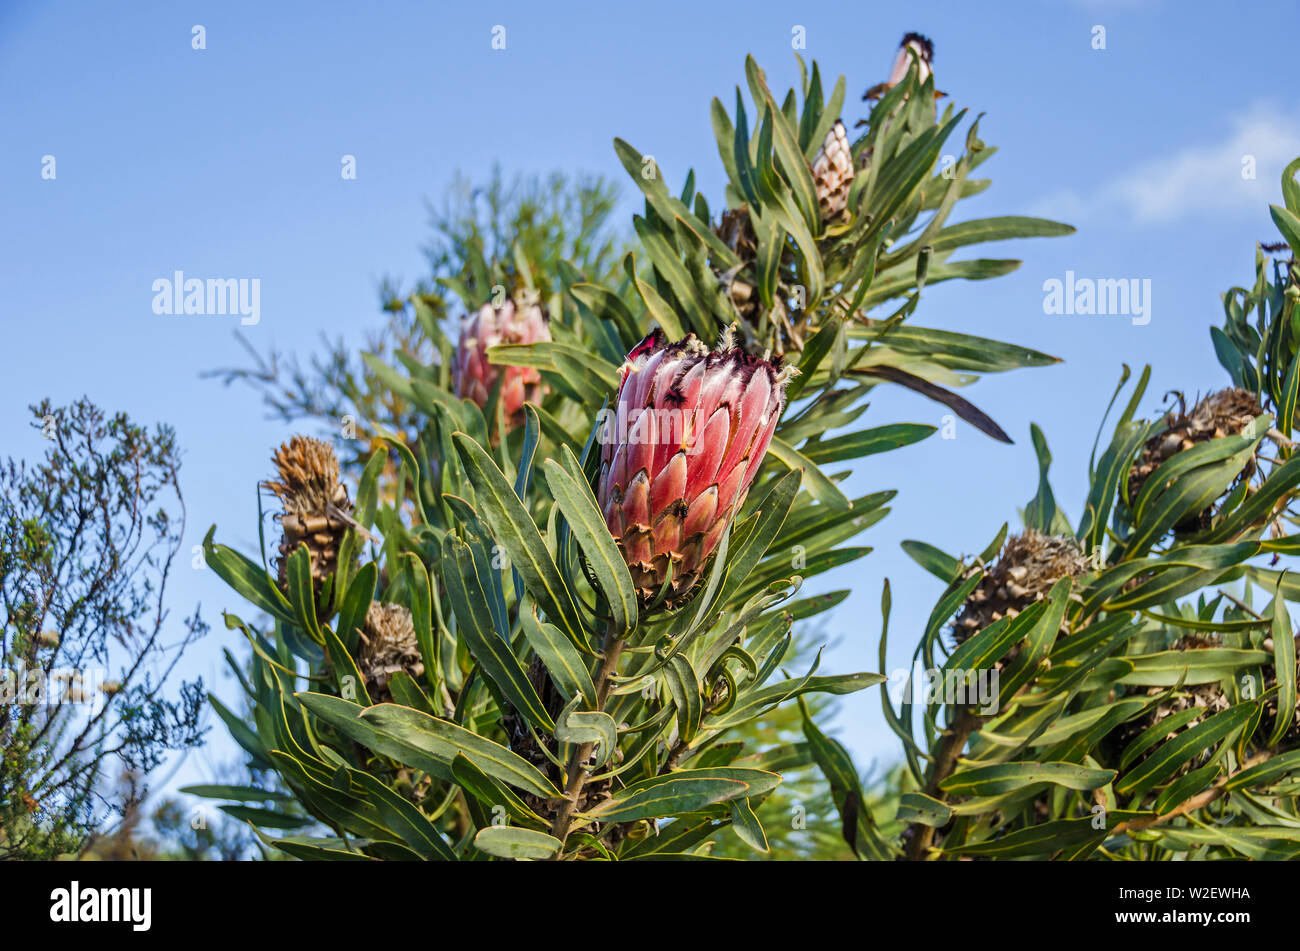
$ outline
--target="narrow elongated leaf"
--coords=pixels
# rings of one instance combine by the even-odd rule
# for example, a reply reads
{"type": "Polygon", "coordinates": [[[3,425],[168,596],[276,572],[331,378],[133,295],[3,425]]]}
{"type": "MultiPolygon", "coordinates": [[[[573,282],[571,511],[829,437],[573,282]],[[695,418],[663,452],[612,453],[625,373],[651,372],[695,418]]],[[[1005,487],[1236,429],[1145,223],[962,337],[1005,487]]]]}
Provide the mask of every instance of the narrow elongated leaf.
{"type": "Polygon", "coordinates": [[[915,562],[947,584],[955,580],[962,567],[962,562],[934,546],[924,542],[915,540],[905,540],[899,545],[915,562]]]}
{"type": "Polygon", "coordinates": [[[440,833],[419,809],[375,777],[361,770],[350,770],[348,776],[366,791],[383,817],[386,825],[417,853],[425,858],[446,861],[456,861],[457,857],[440,833]]]}
{"type": "Polygon", "coordinates": [[[273,582],[262,567],[236,551],[212,541],[216,528],[213,524],[204,539],[204,563],[210,566],[223,581],[252,604],[280,620],[290,623],[298,623],[289,601],[273,582]]]}
{"type": "Polygon", "coordinates": [[[581,695],[589,706],[595,706],[596,690],[589,671],[582,656],[568,639],[553,625],[539,620],[529,604],[520,611],[522,629],[529,644],[541,659],[551,677],[565,698],[581,695]]]}
{"type": "Polygon", "coordinates": [[[576,708],[582,697],[576,696],[570,700],[557,719],[553,733],[560,742],[575,744],[596,743],[596,768],[604,767],[617,747],[617,726],[610,714],[600,711],[580,711],[576,708]]]}
{"type": "MultiPolygon", "coordinates": [[[[543,464],[546,480],[578,543],[585,555],[610,610],[614,628],[621,636],[630,632],[638,620],[638,602],[636,589],[621,553],[602,516],[589,487],[577,480],[552,459],[546,459],[543,464]]],[[[566,445],[561,451],[571,454],[566,445]]]]}
{"type": "Polygon", "coordinates": [[[573,599],[534,522],[499,469],[481,446],[463,432],[453,436],[459,452],[474,480],[476,492],[483,503],[479,514],[490,527],[494,537],[509,554],[514,568],[519,571],[526,588],[549,619],[563,630],[576,643],[583,643],[582,628],[573,599]]]}
{"type": "Polygon", "coordinates": [[[810,493],[820,502],[837,509],[851,509],[851,503],[841,490],[825,476],[817,465],[779,437],[773,436],[768,451],[787,468],[794,471],[802,471],[807,482],[810,493]]]}
{"type": "Polygon", "coordinates": [[[546,859],[558,852],[561,847],[560,841],[549,834],[533,830],[509,826],[489,826],[479,830],[474,839],[474,846],[481,851],[500,857],[514,859],[546,859]]]}
{"type": "Polygon", "coordinates": [[[730,809],[733,829],[744,842],[759,852],[766,853],[770,851],[767,838],[761,822],[750,804],[750,800],[746,798],[731,800],[730,809]]]}
{"type": "Polygon", "coordinates": [[[1181,765],[1225,738],[1244,725],[1256,711],[1256,701],[1239,704],[1209,717],[1205,721],[1167,741],[1119,780],[1115,785],[1116,792],[1131,795],[1133,803],[1139,802],[1150,789],[1171,777],[1181,765]]]}
{"type": "Polygon", "coordinates": [[[454,723],[394,704],[380,704],[367,710],[341,699],[313,693],[297,693],[296,697],[308,710],[359,743],[407,765],[421,769],[449,782],[455,780],[449,765],[460,752],[487,774],[509,784],[546,798],[561,798],[562,794],[537,768],[513,752],[454,723]]]}
{"type": "Polygon", "coordinates": [[[620,794],[604,802],[590,813],[589,817],[604,822],[621,822],[674,816],[697,811],[713,804],[750,795],[750,784],[737,780],[706,777],[677,777],[670,775],[661,783],[626,794],[620,794]]]}
{"type": "Polygon", "coordinates": [[[246,786],[213,784],[197,784],[179,788],[178,792],[203,798],[224,799],[246,802],[285,802],[292,801],[292,797],[278,791],[264,790],[246,786]]]}
{"type": "Polygon", "coordinates": [[[1040,783],[1049,783],[1073,790],[1087,791],[1099,788],[1112,781],[1118,775],[1114,769],[1092,769],[1071,763],[1049,762],[1014,762],[962,769],[941,782],[939,788],[954,795],[969,796],[986,796],[1010,792],[1040,783]]]}
{"type": "MultiPolygon", "coordinates": [[[[1278,692],[1276,702],[1278,712],[1272,733],[1268,741],[1270,746],[1275,746],[1283,738],[1293,721],[1297,699],[1296,662],[1296,647],[1294,634],[1282,590],[1283,573],[1279,578],[1273,601],[1271,635],[1273,642],[1273,668],[1276,676],[1278,692]]],[[[1295,363],[1300,364],[1300,358],[1295,363]]]]}
{"type": "Polygon", "coordinates": [[[554,723],[507,640],[508,632],[495,631],[486,593],[479,582],[473,558],[468,545],[448,534],[443,543],[443,580],[454,612],[458,621],[458,632],[484,673],[497,687],[515,709],[537,727],[550,732],[554,727],[554,723]]]}

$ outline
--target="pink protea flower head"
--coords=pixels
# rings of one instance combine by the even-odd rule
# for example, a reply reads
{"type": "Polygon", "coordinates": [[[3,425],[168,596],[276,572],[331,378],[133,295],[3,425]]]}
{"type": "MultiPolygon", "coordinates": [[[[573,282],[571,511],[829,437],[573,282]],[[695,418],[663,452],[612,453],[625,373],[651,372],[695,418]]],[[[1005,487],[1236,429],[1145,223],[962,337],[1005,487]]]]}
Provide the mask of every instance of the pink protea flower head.
{"type": "Polygon", "coordinates": [[[671,584],[664,603],[669,607],[683,602],[696,586],[755,477],[784,408],[785,390],[793,371],[767,359],[750,356],[725,334],[720,349],[711,351],[693,335],[671,344],[658,329],[630,351],[621,369],[616,409],[607,411],[597,434],[602,443],[598,501],[645,605],[655,600],[672,568],[671,584]]]}
{"type": "Polygon", "coordinates": [[[500,398],[506,420],[517,420],[525,402],[538,402],[542,389],[541,374],[536,368],[494,365],[488,361],[488,348],[505,344],[525,344],[551,340],[547,315],[537,303],[521,299],[506,301],[499,309],[485,303],[475,314],[462,319],[454,369],[456,396],[470,399],[481,408],[487,404],[491,390],[504,370],[504,376],[500,398]]]}
{"type": "MultiPolygon", "coordinates": [[[[896,86],[905,79],[912,62],[912,53],[918,60],[918,85],[923,85],[931,74],[934,50],[932,41],[924,35],[910,31],[902,39],[888,79],[872,87],[864,94],[863,99],[875,99],[896,86]]],[[[936,92],[936,99],[944,94],[936,92]]]]}
{"type": "Polygon", "coordinates": [[[888,81],[891,87],[896,85],[904,79],[913,59],[909,52],[914,53],[919,61],[918,84],[924,84],[930,75],[933,56],[933,45],[930,39],[918,33],[908,32],[901,42],[888,81]]]}

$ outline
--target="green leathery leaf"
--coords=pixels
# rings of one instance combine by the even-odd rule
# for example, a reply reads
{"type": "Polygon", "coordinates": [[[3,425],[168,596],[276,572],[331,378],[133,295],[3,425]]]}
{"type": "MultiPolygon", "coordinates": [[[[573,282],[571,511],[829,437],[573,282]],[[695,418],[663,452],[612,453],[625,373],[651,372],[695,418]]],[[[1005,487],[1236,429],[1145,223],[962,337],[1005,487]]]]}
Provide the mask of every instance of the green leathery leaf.
{"type": "Polygon", "coordinates": [[[372,702],[364,680],[354,660],[338,637],[330,627],[326,626],[323,630],[323,639],[333,675],[342,697],[359,702],[366,706],[370,706],[372,702]]]}
{"type": "Polygon", "coordinates": [[[664,668],[663,673],[677,712],[678,731],[681,739],[687,742],[693,739],[699,728],[703,712],[703,700],[700,693],[699,679],[689,660],[680,653],[672,656],[664,668]]]}
{"type": "Polygon", "coordinates": [[[450,765],[457,784],[480,804],[492,810],[494,820],[497,807],[503,808],[510,818],[525,824],[545,827],[547,823],[507,786],[483,772],[465,754],[458,754],[450,765]]]}
{"type": "Polygon", "coordinates": [[[962,569],[962,562],[930,544],[915,540],[905,540],[899,545],[914,561],[933,575],[948,584],[954,581],[962,569]]]}
{"type": "Polygon", "coordinates": [[[1271,635],[1273,642],[1273,667],[1277,681],[1278,692],[1276,702],[1278,713],[1272,733],[1268,741],[1268,746],[1276,746],[1285,735],[1294,718],[1297,698],[1296,665],[1296,644],[1285,600],[1282,594],[1282,584],[1285,572],[1279,574],[1272,607],[1271,635]]]}
{"type": "Polygon", "coordinates": [[[216,528],[214,524],[203,539],[204,563],[210,566],[224,582],[252,604],[282,621],[298,623],[290,602],[273,582],[262,567],[238,552],[212,541],[216,528]]]}
{"type": "Polygon", "coordinates": [[[257,765],[266,769],[274,768],[267,758],[266,747],[256,733],[240,718],[231,711],[213,694],[209,692],[208,699],[229,730],[233,739],[245,750],[257,765]]]}
{"type": "Polygon", "coordinates": [[[536,615],[530,602],[520,609],[522,629],[529,644],[541,660],[563,696],[569,698],[580,694],[589,705],[594,706],[596,701],[596,689],[582,655],[564,635],[554,625],[541,621],[536,615]]]}
{"type": "Polygon", "coordinates": [[[617,727],[610,714],[600,711],[580,711],[576,709],[583,697],[575,695],[566,705],[557,718],[553,734],[560,742],[576,744],[594,743],[598,747],[597,767],[603,767],[609,760],[617,746],[617,727]]]}
{"type": "Polygon", "coordinates": [[[351,580],[342,600],[336,622],[338,635],[345,647],[356,647],[358,631],[363,628],[366,616],[374,596],[379,567],[373,562],[367,562],[351,580]]]}
{"type": "Polygon", "coordinates": [[[1009,859],[1037,855],[1049,854],[1091,839],[1102,840],[1108,836],[1107,830],[1125,820],[1135,818],[1141,813],[1112,811],[1105,815],[1106,828],[1096,829],[1094,825],[1095,817],[1055,820],[1011,832],[999,838],[945,848],[944,853],[952,855],[975,855],[1009,859]]]}
{"type": "Polygon", "coordinates": [[[237,785],[205,784],[197,784],[179,788],[177,792],[202,798],[225,799],[246,802],[290,802],[293,797],[281,792],[237,785]]]}
{"type": "Polygon", "coordinates": [[[549,732],[554,728],[554,723],[523,668],[511,649],[508,631],[496,630],[488,605],[488,597],[479,580],[470,548],[464,542],[449,535],[444,539],[442,563],[444,569],[442,577],[454,613],[459,623],[458,632],[483,672],[496,686],[515,709],[535,726],[549,732]]]}
{"type": "Polygon", "coordinates": [[[348,770],[349,777],[366,791],[388,827],[416,852],[424,858],[456,862],[457,857],[439,831],[417,807],[398,794],[377,778],[361,770],[348,770]]]}
{"type": "Polygon", "coordinates": [[[547,833],[518,827],[504,826],[487,826],[477,832],[473,841],[475,848],[483,852],[500,857],[513,859],[536,860],[549,858],[561,849],[563,843],[547,833]]]}
{"type": "MultiPolygon", "coordinates": [[[[637,592],[625,562],[586,483],[578,480],[551,458],[542,463],[546,481],[593,573],[610,609],[613,627],[619,635],[626,636],[635,626],[639,618],[637,592]]],[[[571,450],[566,446],[560,450],[572,456],[571,450]]],[[[572,466],[577,467],[576,459],[571,459],[572,466]]]]}
{"type": "Polygon", "coordinates": [[[900,795],[896,818],[897,822],[916,823],[936,827],[941,827],[947,824],[952,817],[952,808],[945,803],[919,792],[913,792],[900,795]]]}
{"type": "Polygon", "coordinates": [[[767,853],[771,850],[764,830],[747,797],[730,801],[730,811],[733,829],[744,842],[759,852],[767,853]]]}
{"type": "Polygon", "coordinates": [[[1115,779],[1117,771],[1107,769],[1092,769],[1072,763],[1050,762],[1012,762],[962,769],[940,782],[940,788],[951,794],[965,796],[987,796],[1010,792],[1039,783],[1049,783],[1080,791],[1090,791],[1101,787],[1115,779]]]}
{"type": "Polygon", "coordinates": [[[747,581],[780,532],[788,517],[802,481],[801,473],[797,470],[786,473],[774,481],[766,494],[758,504],[758,514],[751,531],[732,548],[729,538],[727,553],[719,551],[718,558],[725,558],[726,580],[720,597],[726,601],[747,581]]]}
{"type": "Polygon", "coordinates": [[[1046,219],[1021,216],[1000,216],[967,221],[945,227],[932,239],[931,246],[936,254],[972,244],[994,241],[1033,237],[1054,237],[1074,234],[1077,230],[1070,225],[1046,219]]]}
{"type": "Polygon", "coordinates": [[[1048,610],[1050,604],[1046,601],[1040,601],[1031,605],[1014,618],[1004,617],[992,623],[964,641],[949,657],[943,666],[944,671],[973,671],[989,669],[1015,645],[1023,639],[1048,610]]]}
{"type": "Polygon", "coordinates": [[[1228,736],[1247,722],[1256,711],[1257,702],[1253,701],[1239,704],[1207,718],[1202,722],[1165,742],[1114,784],[1116,792],[1131,796],[1134,803],[1138,802],[1155,786],[1171,778],[1181,765],[1228,736]]]}
{"type": "Polygon", "coordinates": [[[889,850],[872,823],[870,811],[866,807],[861,783],[848,753],[841,743],[825,735],[813,722],[806,705],[801,699],[799,704],[803,731],[814,759],[831,788],[831,794],[841,818],[841,835],[854,853],[862,857],[881,859],[888,857],[889,850]]]}
{"type": "Polygon", "coordinates": [[[315,820],[309,817],[288,814],[269,809],[227,804],[221,804],[218,809],[235,819],[248,822],[260,828],[288,830],[301,828],[315,824],[315,820]]]}
{"type": "Polygon", "coordinates": [[[1170,714],[1142,732],[1122,751],[1120,759],[1120,768],[1125,769],[1132,763],[1137,761],[1143,754],[1179,730],[1188,723],[1203,716],[1204,709],[1194,705],[1170,714]]]}
{"type": "Polygon", "coordinates": [[[1222,770],[1221,764],[1216,761],[1177,777],[1160,791],[1152,806],[1153,811],[1159,814],[1164,814],[1170,812],[1193,796],[1205,790],[1217,777],[1222,770]]]}
{"type": "Polygon", "coordinates": [[[435,638],[431,582],[428,571],[419,556],[412,552],[405,554],[406,576],[410,594],[410,608],[417,644],[424,664],[426,680],[432,688],[437,689],[437,673],[438,666],[437,643],[435,638]]]}
{"type": "Polygon", "coordinates": [[[697,811],[713,804],[751,795],[749,784],[738,780],[707,777],[694,777],[669,774],[662,782],[650,787],[636,789],[630,793],[625,789],[603,802],[585,817],[605,822],[621,822],[674,816],[697,811]]]}
{"type": "Polygon", "coordinates": [[[861,672],[847,675],[811,676],[779,682],[759,689],[743,692],[736,704],[726,715],[709,724],[709,730],[721,731],[738,725],[758,715],[766,707],[784,702],[807,693],[826,693],[842,695],[868,688],[886,680],[885,676],[877,673],[861,672]]]}
{"type": "Polygon", "coordinates": [[[619,296],[601,285],[589,283],[574,283],[568,289],[570,294],[599,318],[610,320],[617,328],[623,343],[629,350],[642,336],[634,316],[619,296]]]}
{"type": "Polygon", "coordinates": [[[1170,686],[1182,683],[1193,685],[1216,683],[1226,677],[1234,677],[1237,670],[1266,663],[1270,656],[1264,651],[1229,648],[1201,648],[1192,650],[1171,650],[1141,655],[1128,655],[1125,659],[1133,664],[1133,671],[1121,678],[1120,683],[1144,686],[1170,686]]]}
{"type": "Polygon", "coordinates": [[[394,704],[380,704],[367,710],[344,700],[315,693],[298,693],[294,696],[312,713],[358,742],[380,753],[448,781],[455,781],[449,766],[456,755],[462,753],[487,774],[509,784],[546,798],[562,798],[562,794],[536,767],[506,748],[449,721],[394,704]]]}
{"type": "Polygon", "coordinates": [[[923,424],[901,423],[871,428],[828,439],[811,442],[804,447],[803,455],[814,463],[836,462],[853,459],[901,448],[923,440],[937,431],[937,427],[923,424]]]}
{"type": "Polygon", "coordinates": [[[818,501],[837,509],[851,509],[851,503],[841,490],[823,473],[818,466],[779,437],[773,435],[768,452],[790,471],[802,471],[807,482],[809,491],[818,501]]]}
{"type": "Polygon", "coordinates": [[[646,857],[652,858],[665,853],[672,854],[680,854],[700,844],[721,826],[711,818],[696,822],[686,819],[668,824],[642,839],[627,839],[627,844],[619,855],[624,859],[632,859],[646,857]]]}
{"type": "Polygon", "coordinates": [[[583,643],[582,627],[573,598],[531,517],[500,470],[480,445],[463,432],[453,436],[458,451],[475,480],[475,489],[481,501],[481,516],[491,529],[494,537],[509,554],[513,567],[519,572],[526,588],[550,621],[560,627],[574,643],[583,643]]]}
{"type": "Polygon", "coordinates": [[[1238,789],[1265,788],[1300,768],[1300,750],[1294,750],[1271,758],[1241,771],[1233,776],[1224,783],[1225,790],[1230,791],[1238,789]]]}
{"type": "Polygon", "coordinates": [[[1030,682],[1050,653],[1061,627],[1069,602],[1069,595],[1073,582],[1072,577],[1066,576],[1054,584],[1046,599],[1049,606],[1026,636],[1024,645],[1013,662],[1002,675],[1000,689],[1000,701],[1004,703],[1010,700],[1019,690],[1030,682]]]}
{"type": "Polygon", "coordinates": [[[686,332],[679,317],[673,309],[662,297],[654,287],[642,280],[636,272],[634,256],[630,253],[624,257],[624,268],[629,280],[645,305],[650,316],[661,328],[670,341],[679,341],[686,337],[686,332]]]}
{"type": "Polygon", "coordinates": [[[429,524],[429,520],[424,503],[424,498],[421,486],[427,477],[422,471],[412,451],[400,437],[376,425],[376,435],[394,448],[397,452],[415,484],[415,489],[413,493],[413,500],[420,524],[429,524]]]}

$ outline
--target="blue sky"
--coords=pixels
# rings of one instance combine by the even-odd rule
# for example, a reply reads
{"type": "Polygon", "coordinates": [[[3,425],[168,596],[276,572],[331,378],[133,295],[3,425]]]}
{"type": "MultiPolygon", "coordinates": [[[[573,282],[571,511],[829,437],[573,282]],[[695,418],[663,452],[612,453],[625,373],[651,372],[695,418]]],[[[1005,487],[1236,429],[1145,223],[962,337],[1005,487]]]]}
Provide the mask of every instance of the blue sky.
{"type": "MultiPolygon", "coordinates": [[[[496,161],[508,172],[593,171],[624,181],[610,141],[618,135],[655,158],[674,187],[692,165],[713,207],[720,207],[723,176],[708,119],[709,100],[743,82],[743,56],[752,52],[781,89],[796,81],[791,29],[805,27],[808,57],[848,79],[850,120],[862,90],[884,77],[901,34],[916,29],[934,38],[937,85],[983,119],[982,139],[1001,150],[981,171],[995,186],[963,207],[962,216],[1033,213],[1076,224],[1072,238],[1006,243],[976,253],[1024,258],[1022,270],[1000,280],[929,288],[913,322],[1020,342],[1064,358],[1063,365],[989,378],[964,392],[1017,439],[1013,447],[993,443],[970,428],[868,461],[853,478],[856,489],[899,488],[893,514],[865,535],[873,555],[819,587],[854,587],[854,596],[828,620],[825,670],[875,669],[881,580],[894,582],[891,664],[904,664],[940,586],[898,550],[900,539],[921,537],[957,554],[978,551],[1033,493],[1037,475],[1027,427],[1038,421],[1054,449],[1057,498],[1077,518],[1092,438],[1122,364],[1155,363],[1152,391],[1202,392],[1224,385],[1206,330],[1221,319],[1221,291],[1253,279],[1253,242],[1274,239],[1266,205],[1279,200],[1278,172],[1300,149],[1300,111],[1287,88],[1297,10],[1288,2],[1252,4],[1247,16],[1211,3],[1099,2],[641,4],[30,3],[12,0],[0,6],[0,96],[6,104],[0,147],[0,302],[6,369],[0,381],[0,453],[35,458],[43,449],[24,408],[46,396],[64,404],[85,393],[105,407],[173,424],[186,451],[183,484],[190,517],[186,550],[216,521],[221,539],[251,548],[256,538],[254,487],[288,428],[268,420],[254,392],[199,378],[202,371],[243,362],[231,318],[163,318],[152,313],[152,282],[179,269],[191,276],[260,278],[261,322],[246,330],[254,345],[309,353],[322,332],[355,340],[378,323],[376,284],[387,273],[412,281],[423,274],[424,198],[439,196],[457,170],[481,179],[496,161]],[[1151,280],[1152,321],[1044,314],[1043,281],[1076,276],[1151,280]],[[356,181],[340,178],[343,155],[356,156],[356,181]],[[491,29],[506,26],[506,50],[491,49],[491,29]],[[206,28],[206,50],[190,48],[194,24],[206,28]],[[56,178],[41,178],[44,155],[55,156],[56,178]],[[1242,178],[1243,157],[1255,156],[1256,178],[1242,178]],[[1092,48],[1096,26],[1105,27],[1105,50],[1092,48]]],[[[172,592],[177,620],[198,600],[215,629],[186,665],[231,700],[236,687],[220,673],[220,646],[239,647],[218,622],[234,598],[210,572],[189,570],[186,558],[172,592]]],[[[845,699],[836,727],[862,767],[897,756],[874,690],[845,699]]],[[[939,421],[944,410],[914,395],[879,389],[866,422],[939,421]]],[[[217,722],[212,749],[189,758],[178,780],[201,779],[231,748],[217,722]]],[[[637,207],[630,184],[623,190],[625,217],[637,207]]]]}

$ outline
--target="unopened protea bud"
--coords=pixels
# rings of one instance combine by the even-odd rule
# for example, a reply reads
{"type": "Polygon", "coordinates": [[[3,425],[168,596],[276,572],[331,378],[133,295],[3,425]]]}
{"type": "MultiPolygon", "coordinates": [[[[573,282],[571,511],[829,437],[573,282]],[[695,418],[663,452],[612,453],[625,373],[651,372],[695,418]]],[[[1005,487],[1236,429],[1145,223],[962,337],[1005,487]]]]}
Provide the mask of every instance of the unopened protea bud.
{"type": "Polygon", "coordinates": [[[310,553],[313,582],[316,592],[336,571],[340,544],[347,529],[352,508],[346,488],[340,481],[339,463],[331,445],[309,437],[295,436],[276,451],[272,458],[279,475],[279,480],[269,480],[264,484],[281,500],[283,511],[280,520],[283,536],[277,561],[281,587],[287,586],[287,559],[305,542],[310,553]]]}
{"type": "Polygon", "coordinates": [[[840,119],[836,121],[826,137],[812,164],[817,198],[823,218],[829,220],[840,216],[846,208],[850,189],[854,176],[854,163],[845,128],[840,119]]]}
{"type": "Polygon", "coordinates": [[[617,408],[597,433],[603,443],[597,499],[645,604],[655,601],[671,572],[671,583],[664,602],[668,606],[684,601],[700,579],[735,511],[740,507],[762,461],[780,417],[790,371],[769,360],[753,357],[733,345],[728,332],[719,350],[711,351],[692,335],[671,345],[658,329],[632,350],[621,368],[617,408]]]}
{"type": "Polygon", "coordinates": [[[499,309],[485,303],[474,315],[462,319],[455,364],[456,395],[473,400],[480,408],[486,405],[493,387],[504,371],[500,399],[506,419],[516,421],[520,416],[525,402],[539,402],[542,391],[541,376],[537,368],[493,365],[489,361],[487,352],[490,347],[508,344],[528,344],[551,339],[546,312],[538,305],[521,298],[518,302],[508,299],[499,309]]]}
{"type": "MultiPolygon", "coordinates": [[[[902,39],[888,79],[868,89],[862,98],[867,100],[878,99],[905,79],[914,55],[918,61],[918,85],[924,84],[932,73],[933,45],[930,39],[918,33],[909,32],[902,39]]],[[[936,92],[936,97],[944,94],[936,92]]]]}

